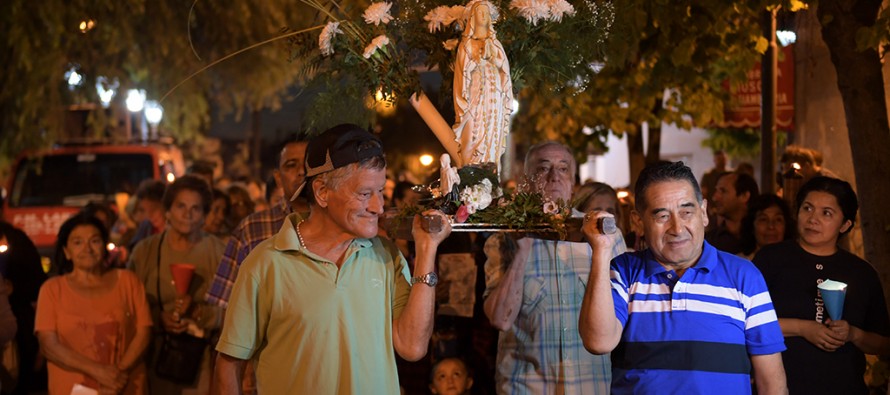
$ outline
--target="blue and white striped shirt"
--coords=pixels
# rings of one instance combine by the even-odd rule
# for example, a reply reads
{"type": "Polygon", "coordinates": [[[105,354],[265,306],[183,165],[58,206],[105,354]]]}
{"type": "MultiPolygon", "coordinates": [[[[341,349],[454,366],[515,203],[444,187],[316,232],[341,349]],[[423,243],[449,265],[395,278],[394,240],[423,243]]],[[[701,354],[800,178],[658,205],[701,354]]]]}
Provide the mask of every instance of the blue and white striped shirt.
{"type": "Polygon", "coordinates": [[[705,241],[702,254],[696,265],[686,270],[682,277],[658,263],[649,250],[621,255],[612,261],[611,273],[615,313],[624,328],[621,343],[613,352],[613,394],[636,393],[696,393],[751,394],[750,374],[751,370],[750,355],[765,355],[785,351],[784,339],[763,277],[751,262],[718,250],[705,241]]]}

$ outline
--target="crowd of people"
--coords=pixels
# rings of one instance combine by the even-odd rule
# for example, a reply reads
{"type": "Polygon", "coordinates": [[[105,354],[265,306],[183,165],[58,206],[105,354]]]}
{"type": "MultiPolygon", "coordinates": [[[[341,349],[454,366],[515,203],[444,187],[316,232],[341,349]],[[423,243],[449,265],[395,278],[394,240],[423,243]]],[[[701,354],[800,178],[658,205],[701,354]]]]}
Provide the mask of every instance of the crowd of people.
{"type": "Polygon", "coordinates": [[[572,216],[583,218],[584,243],[501,233],[453,234],[444,213],[427,209],[422,215],[442,218],[441,230],[421,226],[420,215],[413,220],[412,240],[392,240],[382,231],[381,218],[388,207],[403,209],[425,198],[407,182],[389,187],[382,141],[355,125],[339,125],[307,141],[285,141],[265,197],[258,200],[246,187],[218,185],[211,170],[199,166],[169,184],[148,180],[141,185],[129,205],[131,216],[95,201],[60,226],[54,263],[47,277],[36,250],[21,231],[0,221],[0,241],[10,249],[0,256],[0,345],[13,340],[18,354],[17,384],[5,371],[3,393],[26,394],[44,385],[50,394],[400,394],[605,394],[656,393],[865,394],[865,354],[890,354],[890,325],[880,280],[869,263],[838,246],[857,221],[858,199],[850,184],[829,174],[814,151],[792,146],[783,155],[784,172],[797,176],[777,194],[763,194],[749,169],[729,169],[725,153],[715,154],[715,168],[698,180],[682,162],[661,162],[645,167],[632,191],[597,182],[576,183],[576,162],[570,147],[549,140],[530,147],[525,160],[525,176],[539,181],[546,199],[572,204],[572,216]],[[478,294],[471,316],[438,315],[439,258],[445,253],[467,254],[479,277],[469,288],[478,294]],[[847,283],[844,317],[829,318],[817,284],[829,279],[847,283]],[[619,230],[608,234],[596,224],[601,217],[615,217],[619,230]],[[190,282],[176,273],[186,263],[190,282]]]}

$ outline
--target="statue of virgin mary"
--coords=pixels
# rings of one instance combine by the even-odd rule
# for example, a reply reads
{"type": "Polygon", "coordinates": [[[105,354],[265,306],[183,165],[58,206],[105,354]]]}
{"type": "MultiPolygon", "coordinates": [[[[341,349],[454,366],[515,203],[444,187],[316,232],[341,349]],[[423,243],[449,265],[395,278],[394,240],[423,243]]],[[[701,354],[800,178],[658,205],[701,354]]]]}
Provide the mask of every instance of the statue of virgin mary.
{"type": "Polygon", "coordinates": [[[465,8],[465,22],[464,31],[458,48],[454,65],[454,87],[453,92],[456,118],[453,127],[459,147],[459,152],[464,165],[471,164],[494,163],[496,168],[500,168],[500,159],[506,148],[506,137],[509,132],[513,100],[512,83],[510,77],[509,64],[503,47],[497,39],[493,25],[498,15],[498,10],[491,2],[484,0],[472,0],[465,8]]]}

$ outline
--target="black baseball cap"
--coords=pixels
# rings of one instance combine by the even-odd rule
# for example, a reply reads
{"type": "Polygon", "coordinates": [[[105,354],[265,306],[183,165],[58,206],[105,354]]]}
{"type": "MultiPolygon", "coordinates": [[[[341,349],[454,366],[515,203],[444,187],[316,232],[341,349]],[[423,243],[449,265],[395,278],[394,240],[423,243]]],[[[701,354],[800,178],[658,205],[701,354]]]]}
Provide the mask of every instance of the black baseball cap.
{"type": "Polygon", "coordinates": [[[367,159],[384,156],[381,140],[366,130],[354,124],[341,124],[331,128],[309,140],[307,147],[305,159],[305,179],[290,200],[294,200],[298,197],[310,178],[354,163],[359,163],[367,159]]]}

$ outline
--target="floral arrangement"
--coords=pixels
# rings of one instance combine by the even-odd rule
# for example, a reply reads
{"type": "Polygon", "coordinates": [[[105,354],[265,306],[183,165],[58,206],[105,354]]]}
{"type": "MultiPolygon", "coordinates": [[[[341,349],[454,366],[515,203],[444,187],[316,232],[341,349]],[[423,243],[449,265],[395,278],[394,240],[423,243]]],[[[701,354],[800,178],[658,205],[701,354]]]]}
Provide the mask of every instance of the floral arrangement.
{"type": "Polygon", "coordinates": [[[498,186],[496,174],[489,168],[474,166],[466,166],[457,170],[462,182],[455,188],[457,192],[441,191],[437,185],[416,187],[419,192],[429,192],[432,198],[422,202],[422,205],[405,208],[398,215],[401,223],[408,223],[403,220],[428,209],[438,209],[451,216],[453,226],[471,227],[475,225],[481,230],[510,229],[520,231],[539,231],[556,232],[562,240],[566,236],[566,220],[571,214],[570,202],[554,201],[547,198],[542,192],[543,181],[539,180],[528,180],[518,185],[516,191],[506,193],[498,186]]]}
{"type": "Polygon", "coordinates": [[[405,45],[403,37],[393,23],[395,19],[392,13],[393,4],[387,1],[371,3],[361,15],[361,20],[351,20],[343,14],[339,4],[332,1],[318,0],[300,0],[314,9],[327,20],[316,40],[309,40],[304,37],[291,40],[292,58],[301,60],[303,77],[311,80],[316,77],[346,74],[362,83],[366,95],[379,91],[387,98],[391,98],[395,93],[406,95],[420,90],[418,74],[411,67],[412,59],[404,49],[405,45]]]}
{"type": "MultiPolygon", "coordinates": [[[[304,78],[309,79],[334,75],[349,75],[363,85],[367,94],[381,93],[389,101],[394,96],[408,97],[421,90],[416,65],[421,64],[438,68],[443,75],[442,100],[448,103],[452,82],[450,66],[469,12],[464,5],[455,5],[453,0],[435,0],[420,2],[398,2],[380,1],[372,3],[358,15],[352,15],[344,6],[333,0],[300,0],[317,11],[323,20],[320,33],[310,32],[304,37],[291,40],[291,58],[300,59],[304,78]]],[[[578,70],[588,67],[590,52],[597,53],[614,17],[611,2],[587,0],[576,3],[577,7],[564,0],[491,0],[501,12],[491,15],[498,28],[498,38],[503,43],[510,62],[514,89],[521,89],[523,77],[543,78],[560,83],[574,83],[578,70]],[[567,44],[579,34],[585,35],[584,48],[567,44]]]]}

